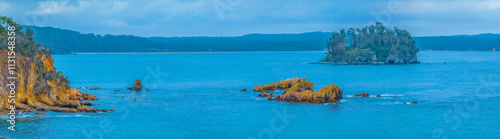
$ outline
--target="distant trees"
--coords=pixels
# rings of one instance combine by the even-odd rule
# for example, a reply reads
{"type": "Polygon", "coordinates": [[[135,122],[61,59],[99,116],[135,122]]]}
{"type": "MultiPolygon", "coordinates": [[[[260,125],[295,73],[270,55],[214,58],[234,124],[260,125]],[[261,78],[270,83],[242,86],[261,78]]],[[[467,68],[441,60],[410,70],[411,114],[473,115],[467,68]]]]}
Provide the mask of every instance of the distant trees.
{"type": "Polygon", "coordinates": [[[374,25],[367,26],[364,28],[351,28],[347,30],[342,29],[338,32],[333,33],[331,38],[327,42],[328,51],[325,57],[322,61],[331,62],[359,63],[362,62],[385,62],[390,63],[398,60],[404,60],[395,63],[409,63],[416,62],[416,53],[418,49],[415,44],[416,42],[411,36],[409,32],[405,30],[401,30],[396,27],[392,30],[387,28],[381,23],[377,23],[374,25]],[[388,62],[387,59],[390,55],[394,55],[395,59],[391,57],[391,58],[388,62]]]}
{"type": "Polygon", "coordinates": [[[33,31],[29,29],[25,31],[22,30],[23,28],[24,27],[16,23],[10,18],[8,18],[4,16],[0,16],[0,25],[1,23],[0,30],[0,50],[7,50],[7,39],[9,36],[6,24],[7,25],[15,27],[15,47],[14,51],[18,54],[28,55],[29,56],[33,56],[37,54],[37,53],[46,54],[50,54],[53,49],[53,47],[48,47],[45,45],[40,44],[36,42],[33,38],[33,31]]]}

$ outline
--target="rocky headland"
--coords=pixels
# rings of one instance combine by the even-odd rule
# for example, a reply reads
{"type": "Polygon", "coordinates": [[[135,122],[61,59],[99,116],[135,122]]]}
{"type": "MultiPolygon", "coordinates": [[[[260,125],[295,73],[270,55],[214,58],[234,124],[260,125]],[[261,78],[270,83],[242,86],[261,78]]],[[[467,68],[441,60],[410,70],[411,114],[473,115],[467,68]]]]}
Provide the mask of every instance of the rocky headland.
{"type": "Polygon", "coordinates": [[[36,43],[33,39],[33,32],[30,30],[23,31],[21,26],[10,19],[2,16],[0,19],[2,23],[7,23],[16,30],[7,30],[4,26],[0,26],[0,114],[3,115],[11,112],[13,106],[18,111],[23,111],[32,112],[36,111],[75,112],[99,112],[100,110],[94,108],[88,107],[88,103],[84,104],[84,101],[90,101],[98,99],[90,94],[84,94],[76,89],[70,87],[70,82],[62,73],[57,71],[53,64],[54,61],[50,54],[52,48],[36,43]],[[11,49],[7,43],[8,32],[15,33],[15,49],[11,49]],[[11,94],[13,86],[16,94],[11,94]],[[14,80],[16,85],[7,85],[12,83],[14,80]],[[18,79],[7,79],[14,76],[18,79]],[[8,60],[14,60],[14,63],[8,60]],[[14,70],[8,70],[14,67],[14,70]],[[11,57],[15,54],[15,58],[11,57]]]}

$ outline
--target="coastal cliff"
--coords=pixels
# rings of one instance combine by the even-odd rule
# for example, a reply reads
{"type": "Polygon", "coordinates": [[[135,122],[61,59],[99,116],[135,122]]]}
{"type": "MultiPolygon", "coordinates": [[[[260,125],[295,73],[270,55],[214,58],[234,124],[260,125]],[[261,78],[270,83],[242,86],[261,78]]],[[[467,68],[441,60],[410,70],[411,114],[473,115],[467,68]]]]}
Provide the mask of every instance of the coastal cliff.
{"type": "MultiPolygon", "coordinates": [[[[56,72],[53,63],[53,58],[49,55],[37,54],[36,56],[32,57],[17,55],[17,70],[15,73],[18,77],[16,86],[17,88],[15,96],[15,103],[12,103],[16,108],[16,110],[29,111],[45,111],[68,112],[99,112],[99,110],[83,105],[83,100],[94,100],[97,98],[89,94],[84,94],[76,89],[69,86],[69,81],[60,72],[56,72]]],[[[5,114],[9,108],[11,103],[8,103],[9,95],[9,88],[5,85],[8,84],[7,79],[9,73],[7,67],[7,51],[0,51],[0,64],[2,65],[0,71],[0,98],[0,114],[5,114]]]]}
{"type": "Polygon", "coordinates": [[[410,33],[405,30],[401,30],[396,27],[393,29],[388,29],[380,23],[376,23],[376,25],[367,26],[364,28],[351,28],[347,30],[343,29],[338,32],[335,32],[327,42],[328,51],[325,57],[320,61],[323,62],[341,64],[414,64],[419,63],[417,60],[417,54],[419,50],[416,45],[416,41],[412,38],[410,33]]]}
{"type": "Polygon", "coordinates": [[[4,26],[0,26],[0,59],[0,115],[6,114],[8,110],[12,110],[11,106],[15,106],[15,111],[45,111],[68,112],[99,112],[99,110],[84,105],[84,100],[96,100],[95,96],[88,94],[84,94],[74,88],[69,87],[70,82],[61,72],[57,72],[53,64],[53,60],[50,54],[51,48],[37,43],[33,39],[33,33],[31,30],[23,31],[21,26],[12,21],[11,18],[1,17],[0,21],[9,25],[15,27],[15,31],[7,30],[4,26]],[[15,49],[12,49],[7,46],[8,34],[15,32],[15,49]],[[15,94],[11,94],[11,85],[9,85],[13,80],[7,77],[18,77],[15,81],[15,94]],[[9,70],[9,64],[13,65],[10,57],[15,53],[15,63],[13,64],[16,70],[9,70]]]}

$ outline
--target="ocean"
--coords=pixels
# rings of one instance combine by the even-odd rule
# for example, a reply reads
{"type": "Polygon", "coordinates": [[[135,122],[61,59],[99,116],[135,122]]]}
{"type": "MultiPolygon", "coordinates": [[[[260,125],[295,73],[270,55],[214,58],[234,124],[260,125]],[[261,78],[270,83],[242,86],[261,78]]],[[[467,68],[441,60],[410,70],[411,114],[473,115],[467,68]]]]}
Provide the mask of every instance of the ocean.
{"type": "MultiPolygon", "coordinates": [[[[100,88],[100,90],[80,89],[84,93],[89,93],[101,99],[96,101],[91,101],[97,109],[113,109],[117,112],[101,113],[65,113],[47,112],[47,116],[27,112],[21,117],[30,121],[16,123],[16,132],[9,132],[4,115],[0,126],[6,127],[0,131],[0,136],[11,138],[45,138],[49,139],[66,138],[245,138],[258,138],[496,138],[500,137],[500,61],[500,52],[452,51],[422,51],[417,54],[421,64],[403,65],[344,65],[308,64],[320,60],[325,52],[262,52],[208,53],[153,53],[53,55],[55,68],[69,78],[72,87],[100,88]],[[313,91],[331,84],[338,85],[343,91],[343,99],[340,103],[312,104],[277,102],[257,97],[259,93],[251,91],[253,87],[295,77],[303,78],[314,83],[313,91]],[[141,79],[143,86],[151,90],[138,92],[126,90],[135,85],[135,79],[141,79]],[[371,97],[352,97],[359,93],[369,93],[371,97]],[[239,92],[242,88],[247,88],[248,92],[239,92]],[[419,104],[407,104],[415,101],[419,104]],[[382,97],[375,97],[378,93],[382,97]]],[[[275,95],[283,92],[278,90],[275,95]]]]}

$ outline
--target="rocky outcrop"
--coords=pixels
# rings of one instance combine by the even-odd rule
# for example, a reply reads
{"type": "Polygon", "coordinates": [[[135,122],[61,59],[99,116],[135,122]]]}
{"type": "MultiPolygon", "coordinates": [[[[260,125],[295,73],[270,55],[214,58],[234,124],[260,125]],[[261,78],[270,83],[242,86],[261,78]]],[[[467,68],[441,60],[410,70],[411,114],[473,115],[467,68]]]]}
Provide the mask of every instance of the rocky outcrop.
{"type": "MultiPolygon", "coordinates": [[[[262,84],[253,88],[253,91],[258,92],[272,92],[278,90],[285,90],[300,82],[305,81],[305,79],[297,78],[293,78],[291,79],[283,80],[276,83],[275,82],[267,84],[267,85],[262,84]]],[[[312,89],[312,86],[311,87],[312,89]]]]}
{"type": "Polygon", "coordinates": [[[136,79],[136,83],[132,88],[128,88],[129,90],[136,91],[142,91],[142,85],[140,79],[136,79]]]}
{"type": "Polygon", "coordinates": [[[369,97],[369,94],[367,93],[362,93],[360,94],[355,94],[354,97],[360,97],[358,96],[365,97],[369,97]]]}
{"type": "Polygon", "coordinates": [[[239,91],[241,92],[246,92],[248,90],[245,88],[241,90],[239,91]]]}
{"type": "Polygon", "coordinates": [[[16,110],[29,111],[27,112],[36,111],[45,111],[68,112],[98,112],[99,110],[81,104],[81,101],[86,100],[96,100],[95,96],[88,94],[84,94],[76,89],[69,86],[69,81],[60,72],[56,72],[53,63],[53,58],[49,55],[36,53],[32,56],[16,55],[17,57],[15,74],[18,78],[16,84],[17,90],[15,96],[15,103],[9,103],[9,87],[5,85],[10,81],[12,81],[6,78],[11,76],[7,68],[7,51],[0,51],[0,99],[0,114],[6,114],[10,108],[11,104],[15,106],[16,110]]]}
{"type": "Polygon", "coordinates": [[[312,103],[335,103],[339,102],[342,98],[342,90],[338,86],[330,84],[330,85],[321,89],[317,91],[312,91],[313,83],[302,78],[294,78],[280,81],[276,83],[271,83],[267,85],[261,85],[254,87],[254,91],[258,92],[262,91],[263,93],[258,96],[263,96],[263,97],[267,96],[266,91],[271,91],[271,93],[268,97],[268,100],[274,100],[278,101],[287,102],[312,103]],[[277,96],[273,99],[272,92],[277,90],[287,90],[282,94],[277,96]]]}
{"type": "Polygon", "coordinates": [[[326,87],[319,89],[321,90],[315,91],[310,90],[294,92],[292,90],[288,91],[281,95],[276,96],[274,100],[278,101],[287,102],[311,103],[337,103],[342,99],[343,99],[342,95],[342,91],[338,86],[331,84],[326,87]]]}
{"type": "Polygon", "coordinates": [[[257,96],[259,97],[267,97],[268,96],[266,92],[262,92],[262,93],[257,96]]]}

